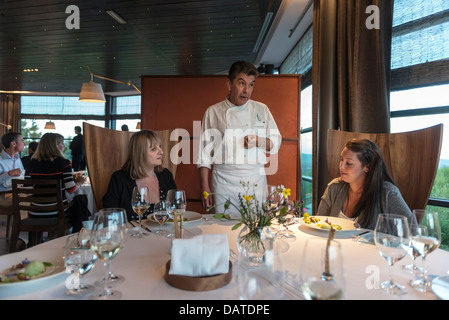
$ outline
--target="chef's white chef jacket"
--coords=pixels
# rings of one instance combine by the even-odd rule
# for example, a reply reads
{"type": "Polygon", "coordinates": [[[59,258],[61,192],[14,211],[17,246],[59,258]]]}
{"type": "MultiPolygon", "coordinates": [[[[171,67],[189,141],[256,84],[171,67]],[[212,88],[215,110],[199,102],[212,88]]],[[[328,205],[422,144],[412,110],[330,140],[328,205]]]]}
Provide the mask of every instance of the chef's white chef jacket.
{"type": "MultiPolygon", "coordinates": [[[[251,100],[241,106],[236,106],[227,99],[208,108],[203,116],[198,163],[198,167],[206,167],[212,170],[212,188],[216,205],[215,212],[221,214],[224,210],[223,204],[228,197],[238,208],[239,202],[238,197],[239,191],[243,196],[244,190],[239,182],[244,181],[255,186],[254,193],[259,202],[264,201],[267,195],[267,185],[264,165],[267,163],[266,146],[245,149],[243,137],[251,133],[263,138],[269,138],[273,144],[270,154],[276,154],[280,147],[282,138],[275,121],[266,104],[251,100]]],[[[237,210],[231,206],[227,213],[236,218],[240,215],[237,210]]]]}

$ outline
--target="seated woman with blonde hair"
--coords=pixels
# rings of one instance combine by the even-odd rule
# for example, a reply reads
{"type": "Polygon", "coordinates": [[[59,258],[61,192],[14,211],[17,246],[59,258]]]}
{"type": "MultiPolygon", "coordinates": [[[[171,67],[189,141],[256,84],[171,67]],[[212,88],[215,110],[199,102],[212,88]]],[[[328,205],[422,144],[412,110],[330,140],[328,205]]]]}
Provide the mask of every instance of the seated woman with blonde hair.
{"type": "Polygon", "coordinates": [[[381,151],[375,143],[367,139],[351,139],[346,144],[341,154],[340,163],[340,177],[333,180],[329,183],[322,197],[318,210],[317,215],[341,217],[354,220],[360,224],[362,228],[374,229],[376,224],[379,213],[388,213],[406,216],[409,220],[412,215],[410,210],[402,197],[391,176],[386,165],[381,151]]]}
{"type": "Polygon", "coordinates": [[[133,220],[139,217],[134,212],[131,205],[132,192],[134,187],[147,187],[149,194],[146,200],[150,202],[150,207],[143,217],[146,217],[153,212],[154,204],[161,200],[165,200],[168,190],[177,188],[171,172],[167,169],[162,167],[162,160],[163,152],[160,140],[156,132],[149,130],[143,130],[133,134],[129,142],[127,159],[121,169],[113,173],[110,180],[107,192],[103,198],[103,208],[119,207],[126,209],[128,221],[133,220]]]}

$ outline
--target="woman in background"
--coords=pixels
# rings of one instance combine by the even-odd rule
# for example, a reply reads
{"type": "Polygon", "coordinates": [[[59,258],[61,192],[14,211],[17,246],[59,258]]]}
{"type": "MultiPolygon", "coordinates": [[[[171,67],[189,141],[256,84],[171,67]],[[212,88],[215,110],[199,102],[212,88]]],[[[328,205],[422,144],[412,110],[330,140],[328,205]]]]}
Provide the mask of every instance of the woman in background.
{"type": "MultiPolygon", "coordinates": [[[[60,179],[62,182],[62,196],[65,203],[67,200],[66,192],[70,194],[75,194],[78,188],[78,185],[83,183],[85,179],[83,176],[77,176],[75,179],[72,174],[72,166],[70,160],[64,158],[63,154],[64,146],[64,138],[62,135],[55,133],[46,133],[41,138],[37,148],[30,161],[25,171],[25,179],[60,179]]],[[[30,216],[42,216],[42,214],[29,212],[30,216]]],[[[49,215],[45,213],[45,217],[49,217],[49,215]]]]}
{"type": "Polygon", "coordinates": [[[391,176],[386,165],[381,151],[375,143],[367,139],[351,139],[346,144],[341,154],[340,165],[340,177],[333,180],[329,183],[321,199],[317,214],[323,216],[332,216],[345,218],[354,220],[360,224],[362,228],[374,229],[376,224],[379,213],[388,213],[401,215],[405,216],[409,219],[412,215],[410,210],[402,197],[391,176]]]}

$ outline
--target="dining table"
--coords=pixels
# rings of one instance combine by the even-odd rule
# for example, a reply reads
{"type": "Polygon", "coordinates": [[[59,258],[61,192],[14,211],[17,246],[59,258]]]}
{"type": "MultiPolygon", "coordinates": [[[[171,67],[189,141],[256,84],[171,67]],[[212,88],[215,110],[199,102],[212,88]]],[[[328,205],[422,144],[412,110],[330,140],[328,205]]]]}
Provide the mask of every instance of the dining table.
{"type": "MultiPolygon", "coordinates": [[[[130,225],[123,248],[111,262],[111,270],[114,274],[123,276],[125,281],[113,288],[122,293],[122,300],[187,300],[192,301],[221,300],[240,300],[235,271],[230,282],[222,287],[205,291],[193,291],[176,288],[167,283],[164,277],[167,263],[170,259],[171,249],[173,239],[155,232],[159,225],[149,220],[143,220],[142,224],[151,231],[147,237],[137,238],[129,236],[136,224],[130,225]]],[[[408,254],[393,266],[393,276],[396,282],[408,288],[405,295],[391,295],[379,289],[379,283],[388,279],[388,265],[385,259],[380,256],[375,244],[369,241],[361,241],[356,232],[335,232],[335,240],[341,244],[345,274],[344,300],[434,300],[442,299],[433,292],[418,292],[407,284],[413,275],[403,270],[402,266],[413,262],[408,254]]],[[[47,261],[57,266],[58,271],[48,276],[32,280],[13,283],[0,283],[0,299],[42,300],[57,300],[61,299],[76,300],[81,297],[66,295],[67,281],[70,274],[64,267],[63,254],[67,235],[32,247],[22,251],[0,256],[0,268],[5,269],[25,259],[47,261]]],[[[300,223],[293,223],[288,228],[294,232],[295,237],[287,239],[275,239],[282,242],[282,253],[285,275],[283,300],[305,300],[299,278],[303,250],[307,239],[318,238],[327,238],[329,233],[324,230],[315,230],[300,223]]],[[[226,234],[229,244],[231,265],[236,263],[237,241],[240,229],[232,230],[237,221],[216,219],[211,214],[201,215],[183,224],[183,237],[188,238],[203,234],[226,234]]],[[[449,252],[438,248],[427,257],[426,264],[428,274],[439,276],[447,276],[449,269],[449,252]]],[[[85,283],[93,284],[105,274],[106,270],[102,262],[98,259],[93,268],[84,277],[85,283]]],[[[166,222],[164,228],[171,231],[174,226],[166,222]]],[[[355,230],[359,233],[364,230],[355,230]]]]}

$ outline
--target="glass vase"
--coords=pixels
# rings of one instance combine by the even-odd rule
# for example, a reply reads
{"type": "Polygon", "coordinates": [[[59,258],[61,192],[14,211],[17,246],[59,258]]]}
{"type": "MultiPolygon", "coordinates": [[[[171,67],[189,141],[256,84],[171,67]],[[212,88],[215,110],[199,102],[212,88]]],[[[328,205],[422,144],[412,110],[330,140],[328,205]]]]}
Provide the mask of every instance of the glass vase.
{"type": "Polygon", "coordinates": [[[273,250],[274,238],[272,234],[269,231],[267,227],[250,229],[246,226],[244,226],[239,233],[237,241],[238,250],[245,258],[250,264],[257,265],[264,262],[267,252],[271,252],[273,250]]]}

